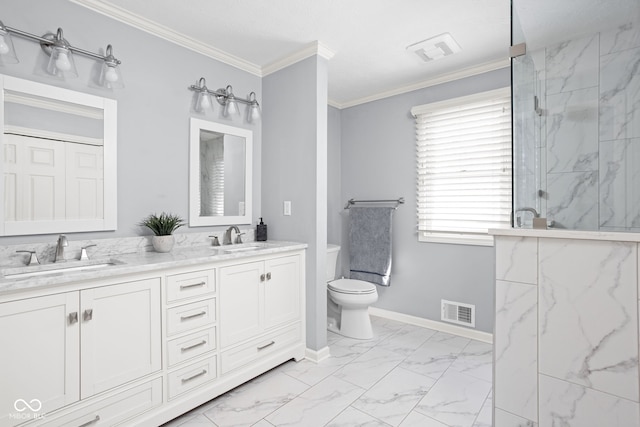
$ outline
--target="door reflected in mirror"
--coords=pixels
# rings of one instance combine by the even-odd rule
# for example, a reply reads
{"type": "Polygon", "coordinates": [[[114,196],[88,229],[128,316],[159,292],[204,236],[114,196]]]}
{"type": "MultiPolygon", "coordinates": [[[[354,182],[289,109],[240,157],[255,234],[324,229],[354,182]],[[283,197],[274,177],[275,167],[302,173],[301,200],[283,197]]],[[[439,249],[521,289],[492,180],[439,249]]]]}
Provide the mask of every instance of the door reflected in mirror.
{"type": "Polygon", "coordinates": [[[191,118],[190,167],[190,226],[241,224],[251,223],[251,167],[252,131],[191,118]]]}
{"type": "Polygon", "coordinates": [[[0,224],[0,235],[18,235],[111,230],[116,230],[117,211],[116,182],[117,178],[116,153],[117,136],[116,101],[96,96],[7,76],[0,75],[2,89],[0,122],[2,129],[2,184],[0,188],[3,201],[0,224]]]}

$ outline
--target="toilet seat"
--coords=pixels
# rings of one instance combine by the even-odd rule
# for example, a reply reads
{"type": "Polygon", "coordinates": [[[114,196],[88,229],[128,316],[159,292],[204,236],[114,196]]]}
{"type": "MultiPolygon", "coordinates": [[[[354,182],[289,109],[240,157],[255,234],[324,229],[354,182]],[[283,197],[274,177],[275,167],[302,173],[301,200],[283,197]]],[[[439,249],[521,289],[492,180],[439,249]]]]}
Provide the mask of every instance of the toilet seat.
{"type": "Polygon", "coordinates": [[[345,294],[372,294],[377,292],[376,287],[374,284],[360,280],[350,279],[338,279],[327,283],[328,289],[335,292],[345,294]]]}

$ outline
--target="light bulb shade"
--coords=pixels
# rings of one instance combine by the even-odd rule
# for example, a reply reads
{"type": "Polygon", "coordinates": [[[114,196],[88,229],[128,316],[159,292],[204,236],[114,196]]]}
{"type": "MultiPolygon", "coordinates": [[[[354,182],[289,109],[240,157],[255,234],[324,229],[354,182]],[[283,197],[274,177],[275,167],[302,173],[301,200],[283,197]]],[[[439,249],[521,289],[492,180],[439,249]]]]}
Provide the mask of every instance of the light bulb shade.
{"type": "Polygon", "coordinates": [[[105,61],[102,66],[99,80],[99,84],[105,88],[114,89],[119,89],[124,88],[124,83],[120,69],[120,67],[115,63],[111,63],[105,61]]]}
{"type": "Polygon", "coordinates": [[[228,97],[224,105],[223,115],[226,117],[232,117],[237,116],[240,114],[239,109],[237,102],[233,96],[229,96],[231,97],[228,97]]]}
{"type": "Polygon", "coordinates": [[[260,108],[258,103],[257,102],[249,105],[247,119],[248,122],[252,123],[258,121],[261,117],[261,113],[260,108]]]}
{"type": "Polygon", "coordinates": [[[210,110],[213,110],[213,103],[210,95],[208,91],[203,90],[197,93],[195,107],[195,111],[203,113],[210,110]]]}
{"type": "Polygon", "coordinates": [[[0,22],[0,65],[11,64],[15,64],[19,62],[16,54],[11,35],[6,31],[2,29],[2,25],[0,22]]]}
{"type": "Polygon", "coordinates": [[[252,123],[257,121],[261,118],[261,113],[259,104],[256,98],[255,92],[250,92],[248,99],[248,105],[249,103],[247,114],[247,122],[252,123]]]}
{"type": "Polygon", "coordinates": [[[48,63],[47,70],[48,73],[55,76],[70,77],[77,77],[78,75],[73,56],[71,50],[65,47],[59,46],[52,46],[51,51],[51,55],[48,63]]]}

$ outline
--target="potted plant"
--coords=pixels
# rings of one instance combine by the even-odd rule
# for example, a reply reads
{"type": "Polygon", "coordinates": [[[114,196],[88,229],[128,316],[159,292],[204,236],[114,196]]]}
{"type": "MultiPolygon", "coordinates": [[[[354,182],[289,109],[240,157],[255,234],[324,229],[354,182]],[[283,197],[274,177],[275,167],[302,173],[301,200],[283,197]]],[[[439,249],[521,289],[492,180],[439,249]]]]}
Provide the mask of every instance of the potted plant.
{"type": "Polygon", "coordinates": [[[172,233],[180,227],[187,223],[179,216],[163,212],[159,215],[155,214],[151,214],[141,221],[139,225],[149,228],[154,234],[151,240],[155,251],[160,252],[169,252],[174,245],[175,239],[172,233]]]}

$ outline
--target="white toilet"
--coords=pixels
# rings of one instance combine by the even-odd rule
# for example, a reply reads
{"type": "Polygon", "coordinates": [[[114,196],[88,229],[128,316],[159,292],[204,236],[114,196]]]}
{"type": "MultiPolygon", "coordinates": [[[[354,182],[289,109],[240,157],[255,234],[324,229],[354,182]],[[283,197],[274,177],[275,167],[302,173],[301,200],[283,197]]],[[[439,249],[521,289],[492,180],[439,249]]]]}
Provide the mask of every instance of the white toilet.
{"type": "Polygon", "coordinates": [[[378,300],[377,288],[373,283],[350,279],[336,279],[336,266],[340,247],[336,245],[328,245],[327,254],[326,271],[328,296],[327,300],[328,330],[350,338],[363,339],[371,339],[373,335],[368,309],[369,306],[378,300]]]}

